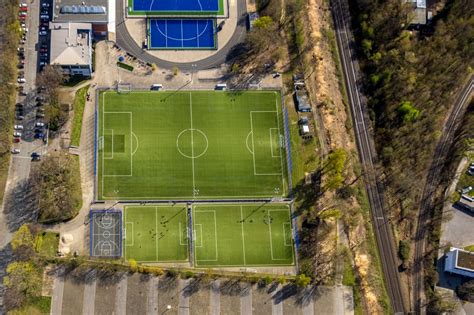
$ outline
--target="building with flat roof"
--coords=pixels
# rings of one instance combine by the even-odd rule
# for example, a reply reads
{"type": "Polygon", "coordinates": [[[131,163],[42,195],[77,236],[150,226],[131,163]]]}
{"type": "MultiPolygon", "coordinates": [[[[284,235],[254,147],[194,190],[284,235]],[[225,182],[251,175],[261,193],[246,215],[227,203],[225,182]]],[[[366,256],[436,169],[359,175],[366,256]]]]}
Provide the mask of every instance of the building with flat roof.
{"type": "Polygon", "coordinates": [[[474,278],[474,253],[457,248],[450,248],[450,251],[446,254],[445,265],[444,271],[447,272],[471,278],[474,278]]]}
{"type": "Polygon", "coordinates": [[[458,204],[467,210],[472,211],[474,211],[474,198],[469,196],[465,194],[462,194],[458,204]]]}
{"type": "Polygon", "coordinates": [[[115,0],[54,0],[53,13],[53,22],[58,23],[72,22],[73,23],[91,23],[93,34],[97,36],[98,35],[105,36],[109,33],[115,33],[115,7],[116,3],[115,0]]]}
{"type": "Polygon", "coordinates": [[[81,75],[89,78],[92,74],[92,41],[91,37],[92,31],[92,23],[57,23],[51,22],[50,25],[51,36],[50,51],[50,65],[59,65],[67,75],[81,75]]]}

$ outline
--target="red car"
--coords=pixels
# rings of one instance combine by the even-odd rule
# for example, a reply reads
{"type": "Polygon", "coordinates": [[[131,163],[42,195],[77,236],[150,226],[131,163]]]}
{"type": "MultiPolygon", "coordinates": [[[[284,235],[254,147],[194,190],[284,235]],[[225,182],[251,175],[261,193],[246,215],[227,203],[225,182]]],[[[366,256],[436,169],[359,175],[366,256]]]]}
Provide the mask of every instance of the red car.
{"type": "Polygon", "coordinates": [[[28,11],[28,7],[20,7],[19,10],[23,12],[27,12],[28,11]]]}
{"type": "Polygon", "coordinates": [[[13,141],[13,143],[19,143],[20,142],[20,138],[14,138],[13,141]]]}

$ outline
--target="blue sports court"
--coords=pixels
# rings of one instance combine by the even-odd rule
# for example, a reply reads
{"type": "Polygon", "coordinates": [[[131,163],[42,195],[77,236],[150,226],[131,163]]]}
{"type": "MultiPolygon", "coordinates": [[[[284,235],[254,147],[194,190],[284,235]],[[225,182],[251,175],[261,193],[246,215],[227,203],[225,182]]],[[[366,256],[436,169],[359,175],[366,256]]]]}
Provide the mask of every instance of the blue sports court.
{"type": "Polygon", "coordinates": [[[129,5],[132,11],[150,12],[161,13],[177,13],[175,14],[183,13],[185,14],[190,12],[198,14],[204,12],[208,13],[217,12],[221,11],[222,0],[129,0],[129,5]]]}
{"type": "Polygon", "coordinates": [[[149,19],[148,22],[149,46],[150,49],[216,49],[216,24],[214,19],[149,19]]]}

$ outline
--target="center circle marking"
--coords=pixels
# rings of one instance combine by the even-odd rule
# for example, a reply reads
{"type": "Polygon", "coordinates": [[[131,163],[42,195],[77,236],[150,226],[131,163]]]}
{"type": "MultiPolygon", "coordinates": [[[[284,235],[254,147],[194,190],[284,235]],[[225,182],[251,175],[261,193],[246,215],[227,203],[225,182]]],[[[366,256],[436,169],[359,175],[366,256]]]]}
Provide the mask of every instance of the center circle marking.
{"type": "Polygon", "coordinates": [[[103,233],[103,237],[107,239],[108,238],[109,238],[111,234],[110,233],[109,231],[104,231],[103,233]]]}
{"type": "Polygon", "coordinates": [[[208,148],[208,139],[205,133],[198,129],[185,129],[178,134],[176,142],[177,149],[181,155],[187,158],[194,159],[198,158],[202,156],[207,152],[208,148]],[[192,133],[193,139],[197,135],[204,138],[205,142],[205,146],[202,152],[195,152],[194,144],[194,140],[191,144],[193,152],[194,151],[192,155],[184,153],[180,148],[180,138],[187,133],[192,133]]]}

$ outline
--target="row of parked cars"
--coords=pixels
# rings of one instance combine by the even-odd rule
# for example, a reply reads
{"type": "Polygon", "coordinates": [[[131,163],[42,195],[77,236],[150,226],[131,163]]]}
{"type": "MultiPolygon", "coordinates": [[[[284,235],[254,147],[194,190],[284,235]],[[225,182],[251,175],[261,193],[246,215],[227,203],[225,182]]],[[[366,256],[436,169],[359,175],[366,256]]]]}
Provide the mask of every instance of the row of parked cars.
{"type": "Polygon", "coordinates": [[[40,40],[39,43],[39,65],[41,70],[49,62],[48,41],[47,37],[49,29],[49,23],[51,15],[50,8],[50,2],[41,2],[40,14],[39,33],[40,40]]]}
{"type": "Polygon", "coordinates": [[[20,70],[18,74],[17,82],[19,83],[20,87],[20,93],[23,93],[24,88],[22,84],[26,83],[26,79],[25,79],[23,70],[25,63],[25,48],[24,46],[26,42],[26,35],[28,31],[27,24],[26,26],[28,15],[28,7],[27,3],[19,3],[19,15],[18,17],[20,24],[21,37],[18,49],[18,56],[19,62],[18,67],[20,70]]]}

